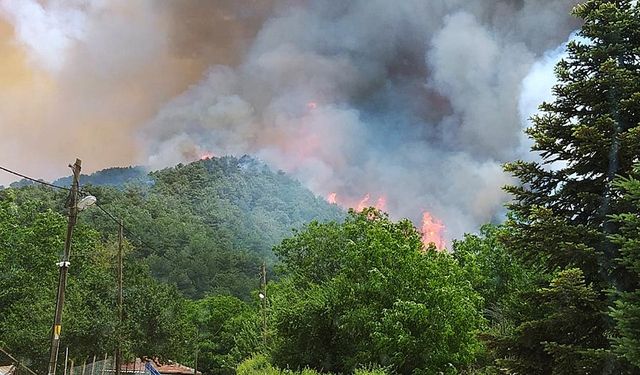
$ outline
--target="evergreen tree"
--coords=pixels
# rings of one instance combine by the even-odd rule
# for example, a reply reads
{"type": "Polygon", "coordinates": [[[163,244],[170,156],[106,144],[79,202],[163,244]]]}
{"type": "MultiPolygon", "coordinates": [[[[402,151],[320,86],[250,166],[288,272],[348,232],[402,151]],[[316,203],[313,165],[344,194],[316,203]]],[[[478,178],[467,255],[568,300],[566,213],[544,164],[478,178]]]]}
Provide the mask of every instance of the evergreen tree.
{"type": "Polygon", "coordinates": [[[560,337],[554,327],[575,327],[570,321],[576,317],[562,312],[564,307],[547,299],[545,316],[538,316],[533,309],[523,307],[522,317],[513,333],[493,340],[500,353],[510,353],[508,368],[531,374],[562,373],[622,373],[625,365],[607,354],[612,325],[606,310],[611,298],[607,292],[610,288],[626,289],[634,287],[634,278],[614,261],[618,255],[617,246],[607,238],[618,229],[608,216],[623,210],[623,203],[612,188],[616,175],[628,176],[640,149],[640,13],[638,4],[631,0],[590,0],[574,8],[574,14],[585,21],[577,39],[567,45],[567,57],[556,66],[556,75],[559,83],[554,87],[555,101],[541,104],[541,114],[533,117],[533,125],[527,132],[534,141],[533,151],[539,152],[541,162],[518,161],[507,165],[505,169],[519,179],[521,184],[506,188],[514,197],[503,240],[507,248],[531,266],[540,267],[555,278],[548,289],[542,284],[522,305],[554,297],[548,291],[560,286],[553,284],[564,278],[562,285],[575,285],[572,304],[591,307],[580,311],[581,319],[593,324],[588,331],[567,331],[560,337]],[[529,336],[531,326],[539,328],[535,337],[529,336]],[[580,273],[565,271],[579,268],[580,273]],[[542,362],[553,365],[537,366],[542,362]],[[522,351],[524,342],[529,347],[522,351]],[[592,290],[598,300],[593,300],[592,290]]]}
{"type": "MultiPolygon", "coordinates": [[[[625,201],[631,204],[628,212],[613,216],[614,221],[620,224],[620,232],[612,237],[613,242],[620,246],[621,264],[626,267],[633,276],[640,279],[640,165],[637,165],[633,177],[620,179],[616,185],[624,193],[625,201]]],[[[611,315],[615,318],[618,335],[615,340],[615,346],[616,352],[623,356],[636,366],[640,368],[640,289],[636,286],[633,290],[621,291],[611,315]]]]}

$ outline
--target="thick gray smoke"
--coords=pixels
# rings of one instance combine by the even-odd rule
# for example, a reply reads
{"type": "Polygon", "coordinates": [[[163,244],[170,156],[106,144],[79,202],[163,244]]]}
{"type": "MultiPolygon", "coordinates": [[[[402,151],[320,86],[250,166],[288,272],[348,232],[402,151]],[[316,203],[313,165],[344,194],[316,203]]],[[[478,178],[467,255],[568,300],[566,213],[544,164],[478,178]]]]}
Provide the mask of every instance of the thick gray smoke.
{"type": "MultiPolygon", "coordinates": [[[[354,204],[369,192],[374,204],[377,197],[386,196],[386,208],[395,217],[408,217],[418,222],[424,209],[445,221],[449,239],[497,217],[506,198],[499,188],[510,181],[501,170],[501,164],[522,156],[523,105],[518,99],[532,97],[522,93],[524,80],[536,62],[548,59],[544,52],[557,48],[578,25],[568,13],[576,0],[379,0],[321,1],[281,1],[259,30],[239,64],[212,66],[202,80],[166,105],[145,126],[139,137],[147,145],[150,165],[159,167],[205,155],[254,154],[276,168],[291,172],[316,193],[326,196],[335,191],[338,203],[354,204]]],[[[528,87],[536,87],[529,77],[528,87]]]]}
{"type": "MultiPolygon", "coordinates": [[[[212,64],[237,65],[271,10],[271,0],[179,0],[0,0],[0,164],[40,178],[52,179],[70,173],[66,165],[79,157],[83,160],[83,170],[89,172],[106,167],[136,163],[146,159],[143,145],[137,142],[135,136],[142,125],[149,121],[165,103],[199,81],[212,64]]],[[[0,174],[0,184],[11,182],[11,176],[0,174]]]]}
{"type": "MultiPolygon", "coordinates": [[[[275,167],[292,173],[316,193],[325,196],[334,192],[337,203],[356,206],[369,193],[371,205],[386,197],[386,209],[395,217],[409,217],[418,223],[423,209],[431,212],[447,224],[447,238],[453,238],[499,216],[505,197],[499,187],[510,181],[500,169],[503,162],[527,156],[522,134],[523,114],[530,114],[553,82],[550,70],[560,50],[555,50],[579,24],[568,14],[576,0],[151,0],[0,0],[0,163],[38,177],[53,178],[67,173],[66,164],[80,156],[87,172],[110,166],[146,163],[155,168],[197,159],[203,155],[253,154],[275,167]]],[[[0,184],[11,181],[0,176],[0,184]]]]}

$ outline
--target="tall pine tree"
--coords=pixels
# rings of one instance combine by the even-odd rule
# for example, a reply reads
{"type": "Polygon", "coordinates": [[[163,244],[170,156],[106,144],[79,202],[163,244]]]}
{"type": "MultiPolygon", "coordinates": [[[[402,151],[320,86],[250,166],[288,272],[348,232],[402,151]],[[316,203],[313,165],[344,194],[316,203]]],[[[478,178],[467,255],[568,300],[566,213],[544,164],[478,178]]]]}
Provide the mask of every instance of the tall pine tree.
{"type": "MultiPolygon", "coordinates": [[[[615,186],[622,192],[625,202],[629,203],[628,211],[613,216],[614,221],[620,225],[619,233],[612,236],[612,241],[620,246],[620,262],[635,278],[640,279],[640,163],[635,168],[635,173],[629,178],[621,178],[615,186]]],[[[614,307],[612,311],[612,315],[616,322],[617,334],[615,338],[615,351],[639,368],[640,368],[640,288],[637,284],[633,289],[618,292],[614,307]]]]}
{"type": "Polygon", "coordinates": [[[617,232],[617,225],[609,216],[621,212],[623,204],[613,188],[613,182],[617,175],[629,176],[640,149],[640,16],[638,3],[632,0],[590,0],[574,8],[574,14],[585,21],[576,39],[567,45],[567,57],[555,67],[558,84],[554,87],[555,101],[541,104],[541,113],[533,117],[533,126],[526,131],[534,141],[533,151],[539,153],[541,162],[519,161],[506,165],[505,169],[520,180],[520,185],[505,188],[514,196],[503,239],[506,246],[530,265],[544,269],[553,281],[526,295],[520,317],[513,331],[493,339],[493,343],[506,370],[532,374],[583,374],[622,373],[636,371],[610,352],[610,337],[614,329],[606,307],[612,305],[610,288],[624,290],[635,288],[635,278],[616,262],[618,247],[608,236],[617,232]],[[572,320],[589,322],[589,327],[572,324],[572,320]],[[575,313],[567,314],[566,308],[575,313]]]}

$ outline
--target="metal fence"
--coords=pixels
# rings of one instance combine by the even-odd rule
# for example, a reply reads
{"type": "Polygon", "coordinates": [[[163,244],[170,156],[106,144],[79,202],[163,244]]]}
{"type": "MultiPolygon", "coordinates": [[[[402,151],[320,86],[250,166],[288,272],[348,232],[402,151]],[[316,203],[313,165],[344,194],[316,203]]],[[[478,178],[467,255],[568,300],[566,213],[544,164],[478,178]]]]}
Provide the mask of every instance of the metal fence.
{"type": "Polygon", "coordinates": [[[21,363],[7,351],[0,347],[0,375],[37,375],[25,365],[21,363]]]}
{"type": "MultiPolygon", "coordinates": [[[[114,357],[110,357],[105,355],[102,359],[95,356],[85,359],[82,364],[76,363],[72,360],[65,364],[65,369],[63,375],[111,375],[115,374],[116,370],[114,357]]],[[[121,367],[121,374],[136,375],[150,374],[145,368],[145,363],[138,359],[134,360],[136,361],[130,362],[124,361],[121,367]]]]}

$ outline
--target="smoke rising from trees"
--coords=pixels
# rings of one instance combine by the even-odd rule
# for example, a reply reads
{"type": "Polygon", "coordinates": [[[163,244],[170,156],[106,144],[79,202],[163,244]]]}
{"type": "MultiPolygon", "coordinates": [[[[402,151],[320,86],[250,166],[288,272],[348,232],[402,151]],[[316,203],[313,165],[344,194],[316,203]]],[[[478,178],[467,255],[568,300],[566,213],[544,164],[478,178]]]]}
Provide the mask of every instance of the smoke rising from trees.
{"type": "Polygon", "coordinates": [[[142,162],[155,168],[196,159],[203,154],[254,154],[274,167],[292,173],[317,194],[335,193],[346,200],[357,200],[366,194],[387,196],[387,208],[394,217],[406,216],[417,221],[424,209],[443,219],[452,238],[498,216],[505,198],[499,187],[509,182],[500,165],[522,155],[522,98],[536,99],[523,91],[523,82],[536,62],[567,39],[578,23],[568,13],[576,0],[438,0],[270,1],[129,2],[125,1],[23,2],[0,0],[0,13],[6,24],[0,24],[0,50],[7,50],[16,57],[0,64],[3,72],[10,64],[25,71],[22,78],[0,76],[0,82],[16,81],[0,90],[0,120],[3,131],[0,158],[7,160],[17,149],[39,149],[18,167],[42,174],[56,164],[62,165],[79,153],[94,167],[142,162]]]}

